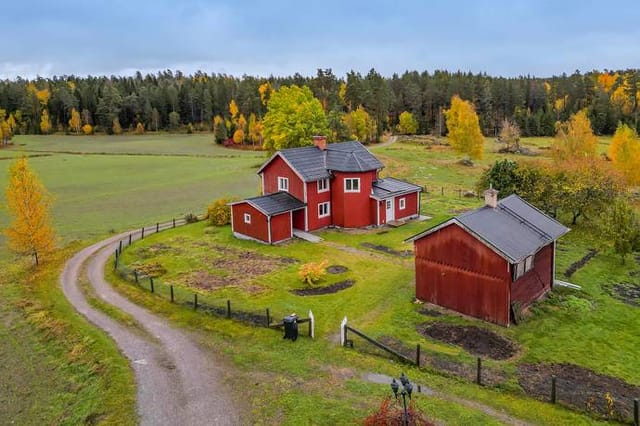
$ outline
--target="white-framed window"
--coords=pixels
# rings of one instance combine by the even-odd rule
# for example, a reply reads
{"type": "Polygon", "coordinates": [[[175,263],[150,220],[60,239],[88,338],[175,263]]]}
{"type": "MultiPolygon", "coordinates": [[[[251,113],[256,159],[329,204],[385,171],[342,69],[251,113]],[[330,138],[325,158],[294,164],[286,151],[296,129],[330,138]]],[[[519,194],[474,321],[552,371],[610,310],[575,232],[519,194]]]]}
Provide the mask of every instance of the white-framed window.
{"type": "Polygon", "coordinates": [[[400,210],[404,210],[406,207],[406,199],[404,198],[400,198],[399,201],[399,208],[400,210]]]}
{"type": "Polygon", "coordinates": [[[244,213],[244,223],[249,224],[251,224],[251,214],[247,213],[244,213]]]}
{"type": "Polygon", "coordinates": [[[318,193],[325,192],[329,191],[329,179],[327,178],[323,179],[321,179],[317,181],[317,191],[318,193]]]}
{"type": "Polygon", "coordinates": [[[289,187],[289,179],[286,177],[278,177],[278,190],[281,191],[287,191],[288,193],[289,187]]]}
{"type": "Polygon", "coordinates": [[[514,265],[514,281],[521,277],[529,271],[534,268],[534,256],[532,255],[526,258],[522,261],[514,265]]]}
{"type": "Polygon", "coordinates": [[[347,192],[360,192],[360,178],[345,178],[344,183],[344,191],[347,192]]]}
{"type": "Polygon", "coordinates": [[[321,218],[326,217],[330,215],[330,202],[326,202],[318,204],[318,217],[321,218]]]}

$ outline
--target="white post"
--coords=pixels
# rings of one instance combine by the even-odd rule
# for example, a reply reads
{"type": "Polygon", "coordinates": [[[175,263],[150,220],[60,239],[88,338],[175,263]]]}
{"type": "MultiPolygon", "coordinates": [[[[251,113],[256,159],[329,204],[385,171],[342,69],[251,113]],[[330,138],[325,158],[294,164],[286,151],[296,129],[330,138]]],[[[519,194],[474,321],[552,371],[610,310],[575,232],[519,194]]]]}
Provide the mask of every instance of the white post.
{"type": "Polygon", "coordinates": [[[314,316],[311,310],[310,309],[308,316],[309,316],[310,324],[311,338],[314,339],[315,337],[315,321],[314,316]]]}
{"type": "Polygon", "coordinates": [[[345,316],[342,321],[341,324],[340,330],[341,342],[341,346],[346,346],[346,333],[347,317],[345,316]]]}

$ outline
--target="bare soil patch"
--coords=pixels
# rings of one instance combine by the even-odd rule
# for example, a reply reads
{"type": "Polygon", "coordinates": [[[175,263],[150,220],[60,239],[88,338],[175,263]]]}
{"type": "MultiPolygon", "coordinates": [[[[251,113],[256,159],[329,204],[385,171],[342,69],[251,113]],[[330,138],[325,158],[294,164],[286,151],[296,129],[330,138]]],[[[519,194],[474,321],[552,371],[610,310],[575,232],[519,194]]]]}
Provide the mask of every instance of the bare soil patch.
{"type": "MultiPolygon", "coordinates": [[[[192,287],[207,290],[215,290],[223,287],[243,285],[258,277],[274,271],[297,261],[291,258],[268,256],[256,252],[215,245],[211,245],[212,250],[216,253],[216,257],[205,258],[205,264],[211,268],[213,272],[202,270],[186,274],[183,280],[186,284],[192,287]]],[[[247,291],[258,292],[262,288],[255,286],[247,286],[247,291]]]]}
{"type": "Polygon", "coordinates": [[[355,280],[346,280],[328,286],[322,287],[313,287],[301,289],[290,290],[291,293],[301,296],[309,296],[331,294],[336,293],[339,291],[349,288],[355,284],[355,280]]]}
{"type": "Polygon", "coordinates": [[[412,253],[410,250],[398,251],[391,248],[387,246],[374,244],[372,243],[364,242],[359,245],[366,248],[378,251],[391,255],[404,258],[411,257],[412,253]]]}
{"type": "Polygon", "coordinates": [[[418,311],[418,312],[423,315],[431,317],[439,317],[443,316],[443,313],[437,310],[430,308],[425,307],[418,311]]]}
{"type": "Polygon", "coordinates": [[[579,260],[571,264],[565,272],[564,274],[566,278],[570,278],[576,271],[583,267],[594,257],[598,254],[598,250],[592,248],[588,250],[588,253],[579,260]]]}
{"type": "Polygon", "coordinates": [[[340,265],[330,265],[330,266],[326,268],[326,272],[330,274],[341,274],[346,272],[349,270],[346,266],[340,265]]]}
{"type": "Polygon", "coordinates": [[[139,258],[143,259],[147,259],[152,258],[159,255],[171,253],[179,253],[182,251],[175,246],[171,246],[163,243],[158,243],[150,246],[137,248],[135,251],[135,255],[139,258]]]}
{"type": "Polygon", "coordinates": [[[617,284],[613,284],[609,289],[610,294],[615,298],[622,301],[627,304],[634,306],[640,306],[640,284],[628,283],[619,283],[617,284]]]}
{"type": "Polygon", "coordinates": [[[141,263],[135,262],[131,266],[134,270],[138,272],[139,275],[143,276],[156,278],[161,276],[167,273],[166,268],[161,264],[157,262],[141,263]]]}
{"type": "Polygon", "coordinates": [[[572,364],[519,364],[518,369],[518,376],[520,385],[526,393],[543,400],[550,400],[552,375],[557,376],[556,387],[556,397],[558,402],[573,408],[590,412],[599,416],[612,419],[627,421],[632,420],[633,400],[640,395],[640,387],[629,384],[617,378],[597,373],[592,370],[572,364]]]}
{"type": "Polygon", "coordinates": [[[426,337],[432,338],[447,343],[463,347],[466,351],[476,355],[482,356],[497,360],[503,360],[513,357],[517,352],[517,348],[515,344],[509,340],[489,330],[473,326],[461,326],[442,323],[429,324],[418,326],[418,332],[426,337]]]}

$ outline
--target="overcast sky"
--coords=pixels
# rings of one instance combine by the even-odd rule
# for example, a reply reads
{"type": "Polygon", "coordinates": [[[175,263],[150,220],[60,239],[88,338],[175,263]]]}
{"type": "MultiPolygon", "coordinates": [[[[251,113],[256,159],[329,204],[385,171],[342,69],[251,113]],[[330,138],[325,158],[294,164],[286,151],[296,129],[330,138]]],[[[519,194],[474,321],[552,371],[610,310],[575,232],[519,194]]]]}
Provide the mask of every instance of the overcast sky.
{"type": "Polygon", "coordinates": [[[475,0],[333,1],[305,1],[111,0],[20,0],[3,2],[0,14],[4,44],[0,56],[0,78],[64,75],[132,74],[136,71],[151,72],[167,69],[195,72],[265,75],[315,74],[317,68],[330,68],[340,77],[351,69],[365,73],[372,67],[387,76],[407,70],[431,71],[439,69],[485,72],[492,75],[515,76],[528,74],[543,77],[567,72],[640,67],[640,0],[597,1],[529,0],[497,1],[475,0]]]}

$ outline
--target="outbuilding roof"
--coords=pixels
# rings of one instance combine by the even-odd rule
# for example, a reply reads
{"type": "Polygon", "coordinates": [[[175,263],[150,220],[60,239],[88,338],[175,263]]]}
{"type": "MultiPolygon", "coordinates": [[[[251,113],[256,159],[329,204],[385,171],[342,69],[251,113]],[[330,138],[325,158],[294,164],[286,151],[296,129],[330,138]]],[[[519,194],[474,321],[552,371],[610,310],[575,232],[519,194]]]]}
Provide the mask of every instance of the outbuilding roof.
{"type": "Polygon", "coordinates": [[[433,227],[406,240],[407,241],[415,241],[424,237],[452,224],[457,224],[474,235],[501,255],[511,263],[518,263],[571,230],[528,203],[517,195],[513,194],[499,201],[496,208],[486,206],[460,215],[433,227]]]}
{"type": "Polygon", "coordinates": [[[259,174],[272,161],[275,156],[281,156],[300,176],[306,183],[330,177],[330,171],[353,172],[360,172],[381,169],[385,166],[358,141],[350,141],[338,143],[328,144],[325,150],[313,146],[285,149],[277,152],[258,170],[259,174]]]}
{"type": "Polygon", "coordinates": [[[388,177],[383,179],[379,179],[373,182],[372,187],[372,196],[377,199],[382,199],[422,190],[421,186],[415,185],[392,177],[388,177]]]}
{"type": "Polygon", "coordinates": [[[305,207],[305,203],[297,199],[287,192],[282,191],[266,195],[254,197],[230,204],[231,205],[247,202],[248,203],[266,215],[271,216],[286,212],[300,209],[305,207]]]}

